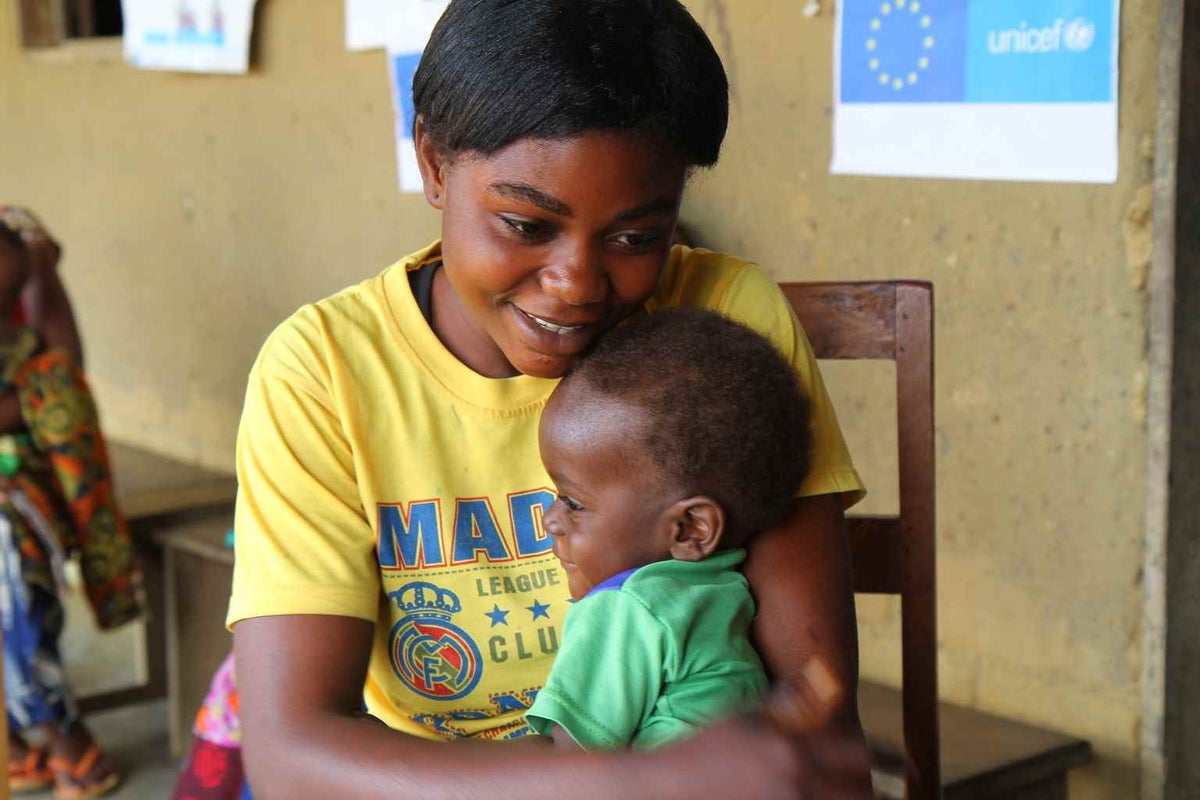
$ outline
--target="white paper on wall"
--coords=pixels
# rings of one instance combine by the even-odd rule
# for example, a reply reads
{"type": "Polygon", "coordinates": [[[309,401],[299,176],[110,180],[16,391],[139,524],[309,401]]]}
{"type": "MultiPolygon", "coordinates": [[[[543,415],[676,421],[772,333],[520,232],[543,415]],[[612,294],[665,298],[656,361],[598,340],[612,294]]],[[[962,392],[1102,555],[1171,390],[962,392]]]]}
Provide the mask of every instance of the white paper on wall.
{"type": "Polygon", "coordinates": [[[125,58],[134,67],[149,69],[220,73],[247,73],[249,65],[249,53],[255,0],[122,0],[124,27],[123,39],[125,58]]]}
{"type": "Polygon", "coordinates": [[[388,10],[396,0],[345,0],[345,37],[347,50],[356,51],[384,48],[386,43],[388,10]]]}
{"type": "Polygon", "coordinates": [[[412,81],[425,46],[434,27],[450,0],[391,0],[385,25],[386,31],[387,57],[395,114],[395,130],[399,183],[402,192],[422,192],[422,183],[417,163],[412,134],[414,115],[412,93],[412,81]]]}

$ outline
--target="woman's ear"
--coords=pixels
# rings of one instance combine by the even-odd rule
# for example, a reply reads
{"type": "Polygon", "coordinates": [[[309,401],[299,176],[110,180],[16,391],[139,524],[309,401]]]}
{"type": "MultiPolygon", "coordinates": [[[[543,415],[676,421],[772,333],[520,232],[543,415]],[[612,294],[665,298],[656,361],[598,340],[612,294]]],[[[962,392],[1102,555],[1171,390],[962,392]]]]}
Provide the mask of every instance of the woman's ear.
{"type": "Polygon", "coordinates": [[[430,205],[439,210],[443,210],[445,194],[445,180],[447,161],[446,155],[424,128],[423,116],[418,116],[414,128],[414,142],[418,164],[423,182],[424,193],[430,205]]]}
{"type": "Polygon", "coordinates": [[[673,559],[685,561],[699,561],[711,555],[719,547],[725,526],[724,510],[717,501],[707,496],[695,496],[675,502],[666,512],[671,532],[670,552],[673,559]]]}

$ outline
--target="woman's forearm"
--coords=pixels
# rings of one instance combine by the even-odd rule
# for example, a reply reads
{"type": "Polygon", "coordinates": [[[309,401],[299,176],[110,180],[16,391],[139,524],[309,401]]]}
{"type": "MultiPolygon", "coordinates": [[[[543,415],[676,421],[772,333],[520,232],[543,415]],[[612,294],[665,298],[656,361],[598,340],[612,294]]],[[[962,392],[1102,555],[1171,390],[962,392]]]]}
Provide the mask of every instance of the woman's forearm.
{"type": "Polygon", "coordinates": [[[402,800],[463,800],[470,798],[520,797],[524,800],[561,800],[565,797],[585,799],[684,797],[663,782],[650,757],[621,753],[587,755],[577,749],[573,755],[556,748],[521,747],[511,744],[470,741],[451,743],[425,741],[356,718],[327,714],[309,714],[276,723],[269,728],[246,732],[245,756],[256,798],[364,800],[386,797],[402,800]]]}
{"type": "Polygon", "coordinates": [[[234,628],[245,765],[257,798],[376,800],[381,797],[429,800],[518,796],[526,800],[574,798],[685,798],[703,795],[713,776],[677,752],[591,754],[472,741],[450,744],[417,739],[353,714],[360,701],[372,631],[366,621],[337,617],[295,616],[254,618],[238,622],[234,628]]]}

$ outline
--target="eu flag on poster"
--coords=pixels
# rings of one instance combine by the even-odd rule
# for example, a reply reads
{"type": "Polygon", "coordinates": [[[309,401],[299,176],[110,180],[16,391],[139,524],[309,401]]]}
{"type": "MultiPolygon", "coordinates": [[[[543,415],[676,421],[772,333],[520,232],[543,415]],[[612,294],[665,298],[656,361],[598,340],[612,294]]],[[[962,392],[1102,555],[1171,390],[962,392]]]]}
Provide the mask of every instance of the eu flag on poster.
{"type": "Polygon", "coordinates": [[[843,0],[839,45],[840,101],[844,103],[1098,103],[1114,101],[1114,0],[843,0]]]}
{"type": "Polygon", "coordinates": [[[966,69],[967,6],[960,0],[844,0],[841,47],[841,101],[847,103],[876,103],[961,102],[965,99],[966,69]]]}

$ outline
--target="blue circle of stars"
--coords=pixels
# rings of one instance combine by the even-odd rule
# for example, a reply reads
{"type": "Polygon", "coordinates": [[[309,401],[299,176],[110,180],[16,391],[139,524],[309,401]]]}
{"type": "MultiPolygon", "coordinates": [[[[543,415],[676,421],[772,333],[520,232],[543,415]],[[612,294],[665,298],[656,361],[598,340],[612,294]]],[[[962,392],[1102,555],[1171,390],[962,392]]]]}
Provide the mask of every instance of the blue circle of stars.
{"type": "Polygon", "coordinates": [[[870,32],[865,42],[869,70],[876,75],[880,86],[889,86],[897,92],[918,83],[921,73],[929,68],[931,51],[935,48],[936,40],[931,30],[934,21],[929,14],[923,14],[920,0],[886,0],[880,4],[877,15],[873,16],[869,23],[870,32]],[[880,46],[879,35],[885,32],[889,18],[895,19],[893,13],[909,17],[920,28],[919,45],[920,51],[913,64],[893,64],[889,67],[877,52],[880,46]]]}

